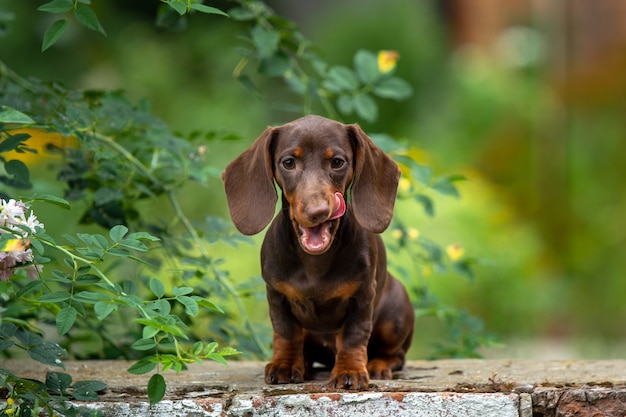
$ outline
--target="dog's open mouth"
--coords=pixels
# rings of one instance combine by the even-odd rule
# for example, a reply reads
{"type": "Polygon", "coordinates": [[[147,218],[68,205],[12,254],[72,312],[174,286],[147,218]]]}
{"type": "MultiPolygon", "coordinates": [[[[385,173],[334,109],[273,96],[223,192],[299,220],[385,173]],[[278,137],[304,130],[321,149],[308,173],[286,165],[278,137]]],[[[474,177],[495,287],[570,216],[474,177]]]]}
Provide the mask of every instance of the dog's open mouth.
{"type": "Polygon", "coordinates": [[[313,254],[320,254],[326,251],[330,246],[332,242],[332,238],[337,228],[338,224],[335,220],[344,215],[346,210],[346,205],[342,194],[338,192],[335,195],[335,199],[333,211],[327,220],[313,227],[306,227],[298,224],[300,235],[300,244],[306,252],[313,254]]]}

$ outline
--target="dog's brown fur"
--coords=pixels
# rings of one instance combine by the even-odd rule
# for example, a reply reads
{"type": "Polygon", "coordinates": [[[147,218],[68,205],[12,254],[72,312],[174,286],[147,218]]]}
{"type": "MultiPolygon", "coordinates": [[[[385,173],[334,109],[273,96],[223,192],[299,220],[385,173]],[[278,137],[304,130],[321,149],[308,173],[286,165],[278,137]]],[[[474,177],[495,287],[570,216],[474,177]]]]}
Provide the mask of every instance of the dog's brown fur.
{"type": "Polygon", "coordinates": [[[262,274],[267,286],[267,296],[273,329],[273,356],[265,370],[265,380],[268,384],[301,382],[309,376],[315,361],[332,367],[329,383],[332,388],[366,389],[370,379],[391,379],[393,371],[402,368],[413,334],[414,312],[403,285],[387,272],[385,248],[379,234],[386,229],[391,221],[400,172],[396,164],[374,144],[357,124],[347,125],[318,116],[308,116],[282,126],[266,129],[261,136],[225,169],[223,176],[230,213],[235,225],[242,233],[250,235],[260,232],[272,220],[277,200],[275,181],[282,191],[282,208],[267,232],[261,251],[262,274]],[[335,218],[341,211],[335,193],[352,196],[345,215],[335,218]],[[311,235],[317,246],[306,244],[304,234],[311,235]]]}

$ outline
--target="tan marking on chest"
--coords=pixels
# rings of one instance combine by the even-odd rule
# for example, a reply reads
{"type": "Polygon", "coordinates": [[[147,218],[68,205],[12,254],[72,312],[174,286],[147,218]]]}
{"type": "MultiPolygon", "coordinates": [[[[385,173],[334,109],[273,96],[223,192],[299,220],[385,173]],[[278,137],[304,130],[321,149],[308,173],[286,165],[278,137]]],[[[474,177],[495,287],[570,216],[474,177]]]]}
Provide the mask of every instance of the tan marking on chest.
{"type": "Polygon", "coordinates": [[[316,298],[322,298],[320,301],[338,298],[346,300],[352,296],[360,288],[361,283],[357,281],[346,282],[338,285],[330,286],[328,291],[322,292],[319,287],[315,286],[310,291],[306,290],[302,290],[286,281],[281,281],[273,284],[274,289],[281,293],[291,300],[309,300],[313,294],[316,298]]]}

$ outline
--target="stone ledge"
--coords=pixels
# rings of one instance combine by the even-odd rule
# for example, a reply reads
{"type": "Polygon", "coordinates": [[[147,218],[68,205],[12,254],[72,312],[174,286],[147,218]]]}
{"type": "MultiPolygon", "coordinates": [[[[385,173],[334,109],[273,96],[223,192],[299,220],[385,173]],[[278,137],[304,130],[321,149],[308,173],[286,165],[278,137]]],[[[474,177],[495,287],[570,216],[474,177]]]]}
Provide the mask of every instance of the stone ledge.
{"type": "MultiPolygon", "coordinates": [[[[66,362],[66,372],[72,375],[74,381],[96,379],[106,382],[108,387],[98,402],[84,403],[88,407],[102,409],[107,416],[209,416],[214,417],[299,416],[378,416],[513,417],[626,416],[626,361],[441,360],[437,361],[412,361],[390,381],[372,381],[369,391],[355,392],[331,390],[325,384],[328,372],[319,372],[315,380],[306,383],[269,386],[263,383],[264,364],[259,362],[230,362],[227,367],[216,363],[193,364],[188,371],[177,374],[169,372],[164,373],[168,386],[164,400],[155,406],[149,406],[146,394],[148,375],[133,375],[126,372],[131,363],[122,361],[86,361],[66,362]]],[[[61,370],[31,361],[0,360],[0,367],[10,370],[19,376],[44,380],[46,372],[61,370]]]]}

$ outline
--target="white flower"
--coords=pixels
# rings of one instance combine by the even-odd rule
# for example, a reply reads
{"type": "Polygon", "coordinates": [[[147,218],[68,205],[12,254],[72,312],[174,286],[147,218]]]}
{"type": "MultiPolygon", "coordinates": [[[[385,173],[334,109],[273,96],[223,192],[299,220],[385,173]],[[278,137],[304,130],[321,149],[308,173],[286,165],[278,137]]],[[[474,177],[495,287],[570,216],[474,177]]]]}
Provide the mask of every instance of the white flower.
{"type": "MultiPolygon", "coordinates": [[[[28,206],[22,202],[11,199],[8,201],[0,200],[0,234],[5,233],[11,233],[17,238],[26,239],[30,234],[34,234],[37,227],[44,228],[43,224],[39,222],[32,211],[26,216],[28,206]],[[26,226],[30,233],[22,227],[26,226]]],[[[6,281],[14,274],[16,269],[25,269],[28,277],[32,279],[36,279],[43,266],[32,264],[34,257],[31,249],[27,247],[20,250],[13,250],[2,248],[7,251],[0,251],[0,280],[6,281]]]]}
{"type": "Polygon", "coordinates": [[[0,209],[0,226],[8,226],[16,223],[16,219],[23,218],[26,208],[25,204],[20,201],[17,201],[13,199],[8,200],[10,201],[1,200],[0,209]]]}

